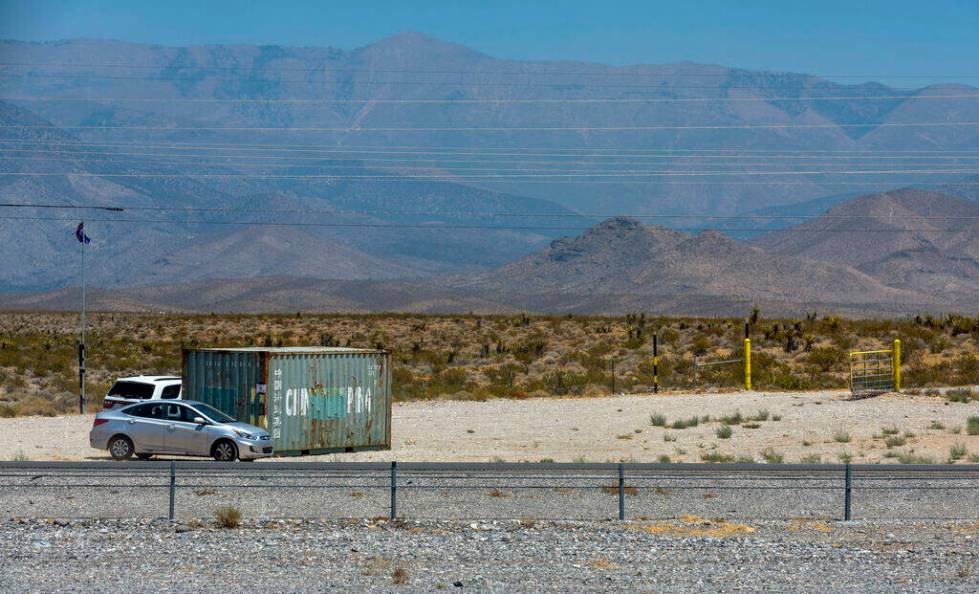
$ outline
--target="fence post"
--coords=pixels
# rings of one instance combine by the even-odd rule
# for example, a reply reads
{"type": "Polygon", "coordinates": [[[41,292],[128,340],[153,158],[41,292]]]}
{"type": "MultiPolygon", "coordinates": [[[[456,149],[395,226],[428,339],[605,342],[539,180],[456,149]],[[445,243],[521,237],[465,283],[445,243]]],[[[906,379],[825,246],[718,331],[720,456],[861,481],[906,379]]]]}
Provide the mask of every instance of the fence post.
{"type": "Polygon", "coordinates": [[[619,505],[618,516],[620,521],[625,520],[625,492],[624,469],[624,464],[619,462],[618,469],[618,493],[619,505]]]}
{"type": "Polygon", "coordinates": [[[170,473],[169,496],[169,501],[168,518],[169,522],[173,523],[175,514],[175,500],[176,484],[175,461],[171,461],[170,473]]]}
{"type": "Polygon", "coordinates": [[[751,391],[751,343],[750,338],[744,338],[744,361],[745,383],[745,391],[751,391]]]}
{"type": "Polygon", "coordinates": [[[851,520],[852,481],[851,472],[851,465],[848,463],[845,464],[845,501],[844,518],[847,522],[851,520]]]}
{"type": "Polygon", "coordinates": [[[614,359],[610,359],[610,372],[611,394],[615,395],[615,366],[614,359]]]}
{"type": "Polygon", "coordinates": [[[893,345],[893,361],[894,387],[895,392],[900,392],[901,386],[901,343],[900,339],[895,339],[893,345]]]}
{"type": "Polygon", "coordinates": [[[397,470],[396,461],[391,461],[390,478],[390,519],[393,520],[397,517],[397,470]]]}
{"type": "Polygon", "coordinates": [[[658,392],[658,338],[656,333],[654,333],[653,338],[653,380],[654,384],[653,388],[654,394],[658,392]]]}

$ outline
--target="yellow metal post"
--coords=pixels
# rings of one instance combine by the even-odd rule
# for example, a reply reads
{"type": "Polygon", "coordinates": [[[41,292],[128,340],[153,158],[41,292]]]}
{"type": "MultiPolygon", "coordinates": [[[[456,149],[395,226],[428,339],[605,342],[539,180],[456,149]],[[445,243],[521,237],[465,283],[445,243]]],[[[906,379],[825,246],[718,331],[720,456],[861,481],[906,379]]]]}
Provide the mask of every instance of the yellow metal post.
{"type": "Polygon", "coordinates": [[[750,391],[751,389],[751,342],[749,338],[744,338],[744,354],[745,376],[745,390],[750,391]]]}
{"type": "Polygon", "coordinates": [[[901,343],[900,339],[895,339],[893,349],[893,362],[894,384],[894,388],[896,392],[899,392],[901,388],[901,343]]]}

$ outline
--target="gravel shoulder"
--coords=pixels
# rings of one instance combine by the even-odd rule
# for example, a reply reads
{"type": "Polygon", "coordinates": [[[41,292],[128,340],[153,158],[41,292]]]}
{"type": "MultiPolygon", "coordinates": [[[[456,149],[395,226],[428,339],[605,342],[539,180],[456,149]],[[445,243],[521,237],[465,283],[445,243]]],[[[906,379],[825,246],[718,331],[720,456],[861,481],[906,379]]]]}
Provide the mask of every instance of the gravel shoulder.
{"type": "MultiPolygon", "coordinates": [[[[583,461],[594,462],[619,461],[654,462],[667,455],[674,462],[697,462],[710,453],[761,459],[766,448],[782,455],[787,463],[818,457],[821,462],[838,462],[847,454],[857,463],[893,462],[901,454],[923,456],[945,463],[952,445],[964,445],[969,454],[979,454],[979,436],[968,436],[964,429],[968,416],[979,415],[979,402],[949,403],[939,397],[892,394],[861,400],[849,400],[846,391],[817,391],[809,392],[752,392],[637,395],[595,398],[468,401],[438,401],[399,403],[393,409],[392,450],[307,457],[297,460],[380,461],[583,461]],[[734,426],[731,437],[723,440],[715,434],[721,424],[715,421],[682,430],[651,426],[650,415],[663,414],[669,422],[707,414],[716,419],[739,411],[746,417],[767,411],[768,420],[734,426]],[[892,427],[907,435],[904,445],[887,447],[881,434],[882,427],[892,427]]],[[[7,437],[0,445],[0,459],[63,460],[107,459],[105,452],[89,449],[87,438],[93,415],[72,415],[61,417],[29,417],[0,420],[0,432],[7,437]]]]}
{"type": "Polygon", "coordinates": [[[976,592],[979,524],[909,523],[730,522],[687,517],[667,522],[453,522],[443,521],[391,522],[376,520],[338,521],[253,521],[237,529],[219,529],[210,523],[178,524],[144,521],[0,521],[0,557],[5,561],[0,580],[0,592],[85,592],[156,591],[205,593],[245,590],[292,592],[309,591],[405,592],[450,591],[507,592],[604,592],[615,591],[694,592],[774,591],[783,592],[976,592]]]}

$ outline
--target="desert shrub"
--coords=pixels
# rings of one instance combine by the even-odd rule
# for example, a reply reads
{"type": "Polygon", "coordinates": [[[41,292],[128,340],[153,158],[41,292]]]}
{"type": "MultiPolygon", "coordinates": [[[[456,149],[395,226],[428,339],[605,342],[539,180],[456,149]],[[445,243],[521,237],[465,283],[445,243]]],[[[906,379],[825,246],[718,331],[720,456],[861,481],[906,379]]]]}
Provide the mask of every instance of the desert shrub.
{"type": "Polygon", "coordinates": [[[732,428],[728,425],[723,425],[717,428],[715,432],[716,436],[721,439],[728,439],[732,436],[733,432],[732,428]]]}
{"type": "Polygon", "coordinates": [[[838,348],[834,347],[814,347],[806,357],[806,363],[822,372],[828,372],[832,370],[842,370],[847,357],[845,352],[838,348]]]}
{"type": "Polygon", "coordinates": [[[723,416],[719,418],[720,422],[726,425],[736,425],[741,424],[744,420],[742,413],[738,409],[734,414],[723,416]]]}
{"type": "Polygon", "coordinates": [[[894,435],[885,437],[884,442],[887,448],[899,447],[905,445],[907,441],[905,437],[896,435],[894,435]]]}
{"type": "Polygon", "coordinates": [[[762,450],[760,454],[766,463],[771,464],[779,464],[783,463],[784,459],[784,455],[780,453],[769,447],[762,450]]]}
{"type": "Polygon", "coordinates": [[[967,455],[967,448],[965,444],[960,442],[957,442],[950,447],[949,462],[955,462],[963,458],[967,455]]]}
{"type": "Polygon", "coordinates": [[[667,420],[665,416],[659,413],[650,415],[650,425],[658,427],[663,427],[667,424],[667,420]]]}
{"type": "Polygon", "coordinates": [[[934,464],[934,459],[928,456],[921,455],[910,452],[898,454],[898,461],[902,464],[934,464]]]}
{"type": "Polygon", "coordinates": [[[680,419],[675,420],[670,426],[673,429],[684,429],[698,426],[700,421],[698,416],[694,416],[686,420],[680,419]]]}
{"type": "Polygon", "coordinates": [[[967,420],[966,429],[967,435],[979,435],[979,416],[971,416],[967,420]]]}
{"type": "Polygon", "coordinates": [[[239,527],[241,523],[242,515],[240,510],[233,506],[226,506],[217,509],[215,512],[215,519],[220,527],[228,529],[234,529],[239,527]]]}
{"type": "Polygon", "coordinates": [[[979,400],[979,394],[970,389],[966,389],[954,389],[946,391],[944,394],[945,399],[951,402],[963,403],[967,403],[974,400],[979,400]]]}

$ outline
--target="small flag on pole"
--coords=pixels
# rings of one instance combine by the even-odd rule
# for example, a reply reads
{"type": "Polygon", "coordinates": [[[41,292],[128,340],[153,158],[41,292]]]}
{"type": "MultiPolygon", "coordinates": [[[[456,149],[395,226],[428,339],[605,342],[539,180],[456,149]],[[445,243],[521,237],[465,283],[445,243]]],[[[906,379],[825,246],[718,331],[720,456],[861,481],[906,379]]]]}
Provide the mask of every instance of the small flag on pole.
{"type": "Polygon", "coordinates": [[[75,236],[79,242],[85,244],[89,244],[91,240],[84,232],[84,222],[80,222],[75,231],[75,236]]]}

